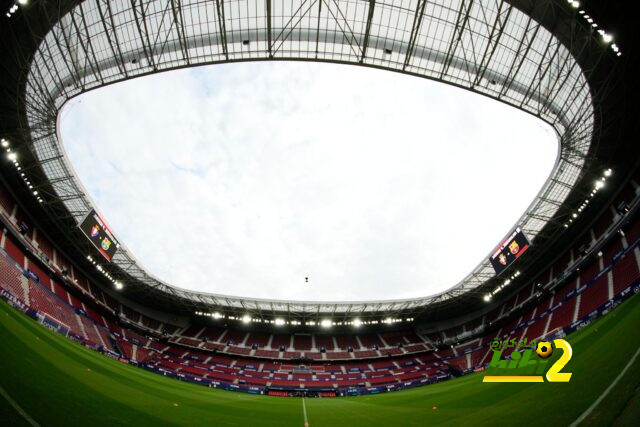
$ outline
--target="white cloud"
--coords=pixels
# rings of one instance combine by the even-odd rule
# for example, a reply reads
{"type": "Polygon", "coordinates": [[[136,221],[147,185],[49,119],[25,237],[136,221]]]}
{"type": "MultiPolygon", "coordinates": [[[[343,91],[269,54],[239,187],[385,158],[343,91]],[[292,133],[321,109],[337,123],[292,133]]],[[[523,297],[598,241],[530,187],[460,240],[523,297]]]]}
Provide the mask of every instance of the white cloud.
{"type": "Polygon", "coordinates": [[[436,293],[454,285],[474,268],[512,227],[544,183],[555,161],[557,145],[552,130],[533,117],[470,92],[421,79],[376,70],[346,66],[298,63],[247,63],[198,68],[150,76],[92,91],[73,102],[63,111],[62,138],[76,171],[117,235],[150,272],[173,285],[201,291],[256,297],[311,300],[346,300],[412,297],[436,293]]]}

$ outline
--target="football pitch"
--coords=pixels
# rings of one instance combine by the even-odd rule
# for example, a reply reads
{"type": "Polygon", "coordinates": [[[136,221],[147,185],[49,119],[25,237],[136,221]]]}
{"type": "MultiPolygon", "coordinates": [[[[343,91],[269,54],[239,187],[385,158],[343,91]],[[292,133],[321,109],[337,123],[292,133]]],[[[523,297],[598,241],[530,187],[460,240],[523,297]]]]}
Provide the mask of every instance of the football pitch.
{"type": "MultiPolygon", "coordinates": [[[[573,372],[570,383],[538,383],[494,384],[482,383],[483,373],[478,373],[432,385],[379,395],[339,398],[290,398],[259,396],[208,388],[171,379],[110,359],[74,343],[44,328],[0,300],[0,425],[76,425],[105,426],[122,425],[309,426],[392,426],[528,424],[569,425],[591,408],[582,425],[640,425],[640,355],[630,362],[640,351],[640,298],[636,295],[602,318],[566,338],[573,348],[573,357],[562,372],[573,372]]],[[[555,360],[560,353],[556,351],[550,360],[555,360]]]]}

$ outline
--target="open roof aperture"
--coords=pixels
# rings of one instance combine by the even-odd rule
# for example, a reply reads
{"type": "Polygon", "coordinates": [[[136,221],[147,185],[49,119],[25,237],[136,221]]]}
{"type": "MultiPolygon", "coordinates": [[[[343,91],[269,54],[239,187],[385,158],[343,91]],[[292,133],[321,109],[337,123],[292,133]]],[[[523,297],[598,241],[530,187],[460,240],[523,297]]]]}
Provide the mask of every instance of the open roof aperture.
{"type": "Polygon", "coordinates": [[[160,278],[175,285],[199,291],[255,297],[308,300],[358,300],[412,297],[438,293],[456,284],[482,259],[514,224],[543,185],[556,160],[557,140],[551,128],[535,117],[467,91],[408,76],[347,66],[295,63],[257,63],[198,68],[142,78],[89,93],[73,101],[62,113],[61,130],[64,144],[77,173],[109,223],[145,267],[160,278]]]}

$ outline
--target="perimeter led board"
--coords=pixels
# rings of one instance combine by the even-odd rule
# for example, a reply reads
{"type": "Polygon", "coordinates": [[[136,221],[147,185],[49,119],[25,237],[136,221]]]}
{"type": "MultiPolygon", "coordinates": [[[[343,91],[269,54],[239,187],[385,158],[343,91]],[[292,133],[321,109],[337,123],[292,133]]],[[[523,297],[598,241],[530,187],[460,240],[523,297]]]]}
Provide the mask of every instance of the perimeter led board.
{"type": "Polygon", "coordinates": [[[80,229],[96,248],[104,257],[108,261],[110,262],[116,252],[119,245],[113,235],[100,216],[92,208],[79,226],[80,229]]]}
{"type": "Polygon", "coordinates": [[[514,231],[496,250],[490,258],[490,261],[495,271],[498,275],[503,271],[524,253],[530,245],[528,240],[519,227],[514,230],[514,231]]]}

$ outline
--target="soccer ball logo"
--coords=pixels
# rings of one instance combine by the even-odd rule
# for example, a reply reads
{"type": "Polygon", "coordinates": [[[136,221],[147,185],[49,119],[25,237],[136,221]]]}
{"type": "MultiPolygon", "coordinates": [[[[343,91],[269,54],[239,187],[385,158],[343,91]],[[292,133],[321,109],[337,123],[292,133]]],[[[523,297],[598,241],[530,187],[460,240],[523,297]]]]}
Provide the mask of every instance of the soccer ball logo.
{"type": "Polygon", "coordinates": [[[552,346],[550,342],[542,341],[537,344],[536,351],[537,355],[543,359],[546,359],[552,355],[553,351],[553,350],[552,346]]]}

